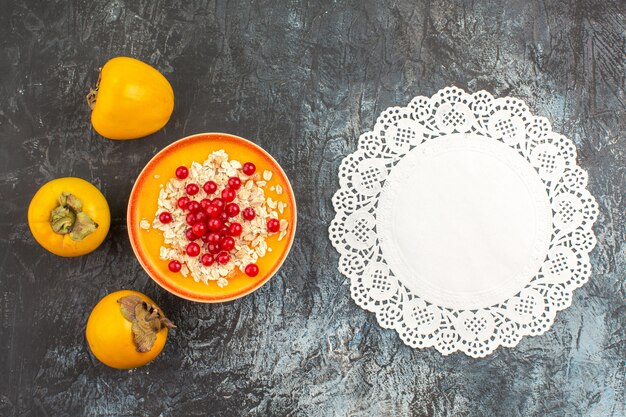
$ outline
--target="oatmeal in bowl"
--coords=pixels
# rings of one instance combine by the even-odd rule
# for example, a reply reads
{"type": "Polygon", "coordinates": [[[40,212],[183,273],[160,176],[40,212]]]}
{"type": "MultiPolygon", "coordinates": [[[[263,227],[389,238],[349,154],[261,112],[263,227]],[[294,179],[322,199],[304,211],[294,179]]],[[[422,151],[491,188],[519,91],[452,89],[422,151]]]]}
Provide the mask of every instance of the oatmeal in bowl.
{"type": "Polygon", "coordinates": [[[216,302],[240,297],[259,287],[275,273],[284,261],[293,241],[295,225],[295,201],[288,180],[279,165],[260,148],[244,139],[224,134],[203,134],[189,137],[170,145],[154,157],[140,175],[132,191],[129,205],[128,222],[132,246],[142,266],[155,281],[174,294],[197,301],[216,302]]]}
{"type": "MultiPolygon", "coordinates": [[[[201,163],[194,161],[189,168],[182,166],[177,167],[173,176],[159,192],[158,208],[152,221],[151,227],[163,232],[164,244],[160,249],[160,258],[169,261],[168,269],[185,277],[190,276],[196,281],[215,281],[219,287],[225,287],[236,268],[250,277],[258,276],[259,271],[257,260],[272,250],[267,243],[268,235],[279,234],[278,241],[286,237],[289,221],[280,217],[288,203],[281,201],[276,202],[265,195],[265,188],[273,173],[267,169],[261,174],[256,171],[256,167],[252,162],[241,163],[235,159],[229,159],[229,155],[222,149],[208,155],[207,159],[201,163]]],[[[145,229],[150,228],[145,219],[141,226],[145,229]]]]}

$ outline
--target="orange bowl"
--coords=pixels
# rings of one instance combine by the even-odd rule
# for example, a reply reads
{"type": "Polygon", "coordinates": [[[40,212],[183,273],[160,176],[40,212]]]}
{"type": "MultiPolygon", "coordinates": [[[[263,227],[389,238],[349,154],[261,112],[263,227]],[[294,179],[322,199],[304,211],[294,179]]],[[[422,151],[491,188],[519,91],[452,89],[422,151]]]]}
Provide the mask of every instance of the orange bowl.
{"type": "Polygon", "coordinates": [[[194,301],[210,303],[229,301],[249,294],[261,286],[273,276],[283,263],[289,252],[294,239],[296,227],[296,208],[294,194],[286,174],[275,160],[261,148],[248,140],[233,135],[221,133],[204,133],[186,137],[167,146],[151,159],[139,175],[132,190],[128,204],[127,223],[131,245],[136,256],[143,268],[154,281],[168,291],[180,297],[194,301]],[[179,273],[172,273],[168,268],[168,261],[164,261],[159,258],[159,251],[164,242],[162,232],[152,228],[145,230],[138,226],[143,218],[152,224],[158,205],[158,199],[162,184],[166,184],[174,175],[175,169],[182,165],[189,167],[193,161],[202,163],[209,154],[222,148],[230,158],[243,162],[251,162],[256,165],[258,174],[268,170],[272,171],[273,175],[265,188],[266,195],[274,200],[283,200],[287,205],[281,217],[289,221],[286,237],[279,241],[276,233],[267,239],[268,247],[273,249],[257,261],[260,270],[259,275],[253,278],[247,276],[236,269],[227,286],[220,288],[215,281],[197,282],[190,276],[184,277],[179,273]],[[269,187],[281,185],[283,192],[279,195],[269,187]]]}

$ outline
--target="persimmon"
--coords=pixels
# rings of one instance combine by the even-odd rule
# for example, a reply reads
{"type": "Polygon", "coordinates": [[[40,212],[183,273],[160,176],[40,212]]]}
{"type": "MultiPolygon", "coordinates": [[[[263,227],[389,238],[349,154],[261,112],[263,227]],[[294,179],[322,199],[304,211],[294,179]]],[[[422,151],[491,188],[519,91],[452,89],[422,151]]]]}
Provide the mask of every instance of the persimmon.
{"type": "Polygon", "coordinates": [[[170,118],[174,107],[174,95],[172,87],[166,78],[157,70],[151,66],[139,60],[128,57],[117,57],[108,61],[101,69],[98,84],[87,96],[88,103],[92,110],[91,121],[94,128],[100,135],[110,139],[120,140],[141,138],[155,132],[164,127],[170,118]]]}
{"type": "Polygon", "coordinates": [[[165,346],[169,329],[175,327],[152,300],[140,292],[128,290],[122,290],[110,294],[101,299],[91,312],[86,327],[86,338],[91,351],[98,360],[111,367],[121,369],[127,369],[139,367],[147,364],[159,355],[165,346]]]}
{"type": "Polygon", "coordinates": [[[104,196],[95,186],[80,178],[72,177],[65,177],[52,180],[42,186],[33,197],[28,209],[28,223],[35,240],[47,250],[59,256],[72,257],[83,255],[93,251],[102,243],[108,232],[110,225],[110,213],[108,204],[104,196]]]}

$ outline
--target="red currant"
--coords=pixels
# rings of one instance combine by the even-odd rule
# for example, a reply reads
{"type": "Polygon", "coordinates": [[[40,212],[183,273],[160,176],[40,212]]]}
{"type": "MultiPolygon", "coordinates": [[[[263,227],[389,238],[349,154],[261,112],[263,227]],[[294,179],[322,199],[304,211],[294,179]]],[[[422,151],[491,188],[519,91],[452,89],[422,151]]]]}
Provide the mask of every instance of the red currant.
{"type": "Polygon", "coordinates": [[[225,203],[226,202],[231,202],[235,199],[236,195],[235,189],[234,191],[233,189],[228,187],[223,190],[222,191],[221,196],[225,203]]]}
{"type": "Polygon", "coordinates": [[[228,263],[230,260],[230,256],[228,253],[224,252],[220,252],[217,257],[217,261],[218,263],[223,265],[228,263]]]}
{"type": "Polygon", "coordinates": [[[236,177],[230,177],[228,180],[228,186],[233,189],[236,190],[240,189],[241,185],[241,181],[240,178],[236,177]]]}
{"type": "Polygon", "coordinates": [[[190,201],[187,207],[189,211],[189,212],[194,214],[200,211],[201,209],[201,204],[196,201],[190,201]]]}
{"type": "Polygon", "coordinates": [[[209,243],[207,246],[210,253],[213,254],[217,254],[221,249],[219,244],[215,244],[209,243]]]}
{"type": "Polygon", "coordinates": [[[161,223],[166,224],[170,223],[172,221],[172,217],[170,213],[168,212],[163,212],[159,214],[159,219],[161,223]]]}
{"type": "Polygon", "coordinates": [[[207,235],[207,242],[209,243],[216,244],[220,243],[220,235],[217,233],[212,232],[207,235]]]}
{"type": "Polygon", "coordinates": [[[226,212],[222,212],[221,214],[220,212],[219,219],[223,222],[227,222],[229,218],[229,216],[226,212]]]}
{"type": "Polygon", "coordinates": [[[199,211],[199,212],[195,214],[197,223],[198,222],[207,222],[208,218],[208,217],[205,212],[201,211],[199,211]]]}
{"type": "Polygon", "coordinates": [[[205,198],[200,201],[200,203],[201,209],[204,210],[211,204],[211,200],[205,198]]]}
{"type": "Polygon", "coordinates": [[[198,256],[200,252],[200,247],[197,243],[193,242],[190,242],[186,247],[186,254],[192,257],[198,256]]]}
{"type": "Polygon", "coordinates": [[[199,222],[195,224],[192,227],[193,234],[199,237],[204,236],[207,232],[207,227],[206,223],[199,222]]]}
{"type": "Polygon", "coordinates": [[[214,232],[218,232],[220,229],[222,225],[222,222],[218,219],[209,219],[209,222],[208,220],[207,225],[210,231],[214,232]]]}
{"type": "Polygon", "coordinates": [[[184,197],[180,197],[177,202],[177,205],[179,208],[184,210],[187,209],[190,202],[190,199],[186,196],[182,196],[184,197]]]}
{"type": "Polygon", "coordinates": [[[201,259],[201,263],[205,266],[211,266],[214,262],[215,261],[213,256],[211,255],[212,254],[206,253],[202,255],[201,259]]]}
{"type": "Polygon", "coordinates": [[[245,272],[247,276],[253,277],[257,276],[259,272],[259,269],[257,265],[255,264],[248,264],[245,268],[245,272]]]}
{"type": "Polygon", "coordinates": [[[267,228],[268,232],[273,233],[279,232],[280,226],[279,220],[275,219],[272,218],[267,221],[267,228]]]}
{"type": "Polygon", "coordinates": [[[255,212],[253,208],[249,207],[248,207],[243,210],[243,214],[242,214],[244,219],[250,221],[254,219],[255,217],[255,212]]]}
{"type": "Polygon", "coordinates": [[[214,198],[211,202],[212,205],[216,207],[220,210],[220,213],[223,209],[225,204],[223,200],[221,198],[217,197],[218,198],[214,198]]]}
{"type": "Polygon", "coordinates": [[[217,189],[218,188],[216,183],[213,181],[207,181],[203,186],[204,191],[208,194],[214,194],[217,189]]]}
{"type": "Polygon", "coordinates": [[[187,178],[189,173],[188,169],[184,166],[180,166],[175,170],[175,174],[178,179],[183,179],[187,178]]]}
{"type": "Polygon", "coordinates": [[[189,213],[186,217],[186,223],[191,226],[195,224],[196,222],[196,215],[192,213],[189,213]]]}
{"type": "Polygon", "coordinates": [[[191,183],[186,186],[186,191],[188,195],[195,195],[199,192],[199,188],[197,184],[193,183],[191,183]]]}
{"type": "Polygon", "coordinates": [[[234,203],[229,203],[225,208],[225,213],[230,217],[235,217],[240,211],[240,209],[238,205],[234,203]]]}
{"type": "Polygon", "coordinates": [[[252,163],[251,162],[247,162],[243,165],[242,169],[243,173],[249,176],[253,175],[256,170],[256,166],[252,163]]]}
{"type": "MultiPolygon", "coordinates": [[[[197,239],[199,237],[193,231],[193,227],[192,229],[191,227],[186,229],[185,234],[186,238],[190,241],[193,241],[197,239]]],[[[193,225],[196,226],[196,224],[193,225]]]]}
{"type": "Polygon", "coordinates": [[[209,218],[216,218],[220,216],[220,209],[217,207],[213,205],[209,205],[205,210],[205,212],[209,218]]]}
{"type": "Polygon", "coordinates": [[[206,235],[201,236],[201,240],[205,243],[208,243],[208,234],[204,234],[206,235]]]}
{"type": "Polygon", "coordinates": [[[232,236],[237,236],[241,235],[242,231],[242,227],[240,223],[234,222],[230,224],[229,229],[229,234],[232,236]]]}
{"type": "Polygon", "coordinates": [[[229,226],[225,224],[222,224],[222,226],[219,231],[222,236],[229,234],[229,226]]]}
{"type": "Polygon", "coordinates": [[[221,244],[222,249],[226,251],[230,251],[230,250],[234,249],[235,245],[235,240],[231,237],[225,237],[225,238],[221,244]]]}
{"type": "Polygon", "coordinates": [[[176,273],[180,271],[182,266],[180,262],[176,260],[171,260],[168,265],[168,269],[172,272],[176,273]]]}

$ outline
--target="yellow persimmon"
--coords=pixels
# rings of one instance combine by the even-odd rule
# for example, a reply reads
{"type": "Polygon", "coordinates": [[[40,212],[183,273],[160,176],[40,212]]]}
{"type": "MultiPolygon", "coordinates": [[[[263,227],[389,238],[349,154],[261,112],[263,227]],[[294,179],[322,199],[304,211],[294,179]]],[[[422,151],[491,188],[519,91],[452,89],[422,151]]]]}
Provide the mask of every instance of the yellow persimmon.
{"type": "Polygon", "coordinates": [[[85,180],[74,177],[65,177],[50,181],[42,186],[33,197],[28,209],[28,222],[31,232],[38,243],[49,251],[59,256],[72,257],[83,255],[93,251],[102,243],[108,232],[110,225],[110,213],[108,204],[102,193],[94,186],[85,180]]]}
{"type": "Polygon", "coordinates": [[[169,328],[175,327],[152,300],[145,295],[136,291],[122,290],[110,294],[101,299],[91,312],[86,327],[86,338],[91,351],[98,360],[111,367],[121,369],[128,369],[143,366],[158,356],[165,346],[169,328]]]}
{"type": "Polygon", "coordinates": [[[166,78],[157,70],[144,62],[128,57],[117,57],[110,60],[102,67],[97,87],[88,94],[87,99],[92,110],[91,121],[94,128],[100,135],[110,139],[134,139],[146,136],[159,130],[167,123],[172,113],[174,105],[174,95],[172,87],[166,78]]]}

